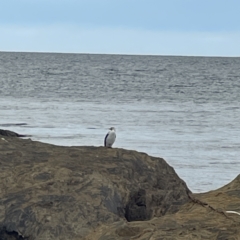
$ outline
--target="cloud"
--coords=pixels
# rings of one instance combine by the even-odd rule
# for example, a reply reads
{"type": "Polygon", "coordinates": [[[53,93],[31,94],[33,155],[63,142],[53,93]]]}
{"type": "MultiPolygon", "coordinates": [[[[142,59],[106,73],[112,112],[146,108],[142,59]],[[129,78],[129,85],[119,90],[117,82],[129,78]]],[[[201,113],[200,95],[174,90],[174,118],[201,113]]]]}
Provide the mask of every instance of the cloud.
{"type": "Polygon", "coordinates": [[[238,46],[240,41],[240,32],[200,32],[154,31],[139,29],[115,28],[95,28],[93,27],[89,28],[71,25],[45,25],[35,27],[31,26],[4,25],[0,25],[1,39],[1,51],[19,51],[42,52],[59,52],[82,53],[132,54],[168,55],[214,56],[240,56],[240,50],[238,46]]]}

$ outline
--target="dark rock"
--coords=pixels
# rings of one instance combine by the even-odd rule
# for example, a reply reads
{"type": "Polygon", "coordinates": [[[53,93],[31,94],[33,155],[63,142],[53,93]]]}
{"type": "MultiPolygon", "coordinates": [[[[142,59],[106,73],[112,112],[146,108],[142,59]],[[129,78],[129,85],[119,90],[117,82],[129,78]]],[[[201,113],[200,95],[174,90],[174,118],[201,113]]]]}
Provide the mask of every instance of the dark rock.
{"type": "Polygon", "coordinates": [[[130,195],[129,201],[126,206],[126,209],[125,216],[128,222],[129,221],[138,221],[149,220],[151,216],[150,208],[147,208],[147,201],[146,190],[142,189],[140,189],[140,190],[130,195]]]}
{"type": "Polygon", "coordinates": [[[3,227],[2,229],[0,226],[0,239],[3,240],[28,240],[28,238],[25,238],[21,236],[16,232],[15,231],[11,232],[7,231],[6,228],[3,227]]]}
{"type": "MultiPolygon", "coordinates": [[[[6,240],[12,239],[6,237],[6,231],[17,234],[15,238],[19,237],[30,240],[67,239],[77,240],[86,238],[93,239],[101,239],[100,231],[96,238],[90,235],[102,226],[114,226],[115,223],[123,229],[126,224],[135,223],[131,221],[148,222],[154,219],[177,213],[182,205],[191,201],[189,197],[190,191],[183,180],[178,177],[173,168],[160,158],[151,157],[146,154],[122,149],[112,149],[101,147],[63,147],[17,138],[5,137],[3,141],[0,137],[0,229],[4,234],[6,240]]],[[[130,225],[122,235],[126,238],[128,233],[132,236],[141,231],[143,227],[135,228],[130,225]]]]}
{"type": "Polygon", "coordinates": [[[29,135],[23,135],[13,132],[14,131],[4,130],[0,129],[0,136],[16,137],[26,137],[29,135]]]}
{"type": "Polygon", "coordinates": [[[151,157],[146,154],[128,150],[102,147],[61,147],[32,141],[28,139],[6,137],[0,139],[0,240],[59,240],[63,239],[80,240],[103,240],[150,239],[154,240],[165,239],[177,240],[182,239],[239,239],[240,233],[240,216],[236,213],[240,211],[240,175],[229,184],[214,191],[198,194],[192,194],[184,182],[178,177],[173,168],[160,158],[151,157]]]}

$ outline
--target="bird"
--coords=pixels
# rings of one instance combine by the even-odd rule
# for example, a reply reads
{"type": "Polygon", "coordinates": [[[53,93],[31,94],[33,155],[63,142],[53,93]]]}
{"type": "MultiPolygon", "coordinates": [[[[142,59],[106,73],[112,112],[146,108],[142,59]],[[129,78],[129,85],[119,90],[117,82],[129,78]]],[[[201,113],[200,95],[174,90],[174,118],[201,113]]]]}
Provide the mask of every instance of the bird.
{"type": "Polygon", "coordinates": [[[116,136],[116,129],[114,127],[110,127],[112,128],[109,128],[109,131],[105,137],[104,142],[104,146],[107,147],[111,148],[114,142],[115,142],[116,136]]]}

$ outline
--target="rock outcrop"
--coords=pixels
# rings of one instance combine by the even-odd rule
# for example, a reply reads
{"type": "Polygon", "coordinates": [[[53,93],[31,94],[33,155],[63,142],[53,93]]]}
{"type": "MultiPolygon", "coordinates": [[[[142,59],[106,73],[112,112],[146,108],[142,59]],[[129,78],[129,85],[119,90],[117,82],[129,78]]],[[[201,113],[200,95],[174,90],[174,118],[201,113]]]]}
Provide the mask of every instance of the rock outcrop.
{"type": "Polygon", "coordinates": [[[14,137],[19,135],[13,133],[9,134],[2,130],[0,135],[0,240],[58,240],[62,239],[81,240],[111,240],[115,239],[124,240],[132,239],[149,240],[169,239],[173,240],[186,239],[240,240],[240,175],[230,183],[217,190],[199,194],[193,194],[175,172],[163,159],[151,157],[144,153],[121,149],[112,149],[101,147],[62,147],[14,137]]]}
{"type": "Polygon", "coordinates": [[[19,134],[9,130],[4,130],[0,129],[0,136],[4,136],[15,137],[27,137],[27,135],[25,135],[19,134]]]}
{"type": "Polygon", "coordinates": [[[136,239],[143,240],[147,239],[156,240],[162,239],[163,240],[186,240],[190,239],[197,240],[240,240],[240,175],[229,184],[217,190],[205,193],[190,195],[191,201],[183,205],[177,213],[173,214],[167,214],[163,216],[154,218],[148,221],[144,221],[126,222],[122,223],[118,222],[108,225],[104,225],[100,226],[85,239],[88,240],[95,239],[104,240],[117,239],[121,240],[130,239],[136,239]]]}
{"type": "MultiPolygon", "coordinates": [[[[162,158],[151,157],[144,153],[116,148],[111,149],[102,147],[62,147],[30,140],[11,137],[0,137],[0,240],[14,240],[18,239],[39,240],[69,239],[73,240],[88,239],[149,239],[148,236],[158,236],[152,239],[165,239],[163,233],[167,236],[173,236],[168,239],[175,239],[173,234],[182,232],[182,236],[196,225],[196,229],[200,229],[194,208],[205,209],[205,212],[226,222],[228,219],[222,214],[197,203],[193,202],[190,191],[183,180],[178,177],[173,168],[166,163],[162,158]],[[193,216],[184,221],[184,214],[189,214],[189,210],[193,216]]],[[[231,223],[237,224],[231,218],[231,223]]],[[[199,199],[205,198],[199,195],[199,199]]]]}

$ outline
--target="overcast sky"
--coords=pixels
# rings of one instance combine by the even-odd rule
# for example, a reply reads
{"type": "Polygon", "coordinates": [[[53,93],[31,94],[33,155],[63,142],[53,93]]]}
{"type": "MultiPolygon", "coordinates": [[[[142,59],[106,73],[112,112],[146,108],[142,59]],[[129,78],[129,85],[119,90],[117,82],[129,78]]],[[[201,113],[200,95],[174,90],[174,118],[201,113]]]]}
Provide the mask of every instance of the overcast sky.
{"type": "Polygon", "coordinates": [[[0,0],[0,51],[58,52],[87,53],[140,54],[169,55],[214,56],[240,56],[240,0],[0,0]]]}

